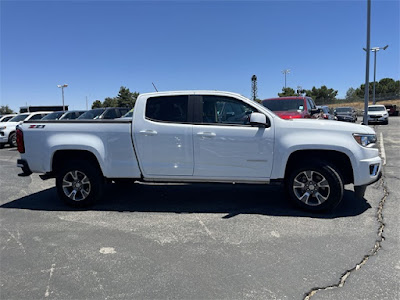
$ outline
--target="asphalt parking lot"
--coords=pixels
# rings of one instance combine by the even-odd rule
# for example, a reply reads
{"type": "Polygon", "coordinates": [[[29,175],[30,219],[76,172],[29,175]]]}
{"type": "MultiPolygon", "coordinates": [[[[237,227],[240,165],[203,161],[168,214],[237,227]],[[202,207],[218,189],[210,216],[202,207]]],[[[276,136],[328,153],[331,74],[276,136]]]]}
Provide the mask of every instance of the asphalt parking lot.
{"type": "Polygon", "coordinates": [[[354,199],[351,185],[346,187],[345,198],[333,214],[311,214],[294,209],[284,199],[283,191],[278,187],[242,185],[139,184],[123,189],[111,184],[106,190],[103,200],[90,210],[73,210],[58,200],[53,180],[43,181],[37,175],[18,177],[20,169],[16,167],[17,149],[7,147],[0,150],[0,216],[1,220],[0,261],[0,299],[400,299],[399,201],[400,135],[400,117],[391,117],[389,125],[373,125],[380,139],[381,154],[386,160],[384,175],[380,181],[368,187],[364,199],[354,199]]]}

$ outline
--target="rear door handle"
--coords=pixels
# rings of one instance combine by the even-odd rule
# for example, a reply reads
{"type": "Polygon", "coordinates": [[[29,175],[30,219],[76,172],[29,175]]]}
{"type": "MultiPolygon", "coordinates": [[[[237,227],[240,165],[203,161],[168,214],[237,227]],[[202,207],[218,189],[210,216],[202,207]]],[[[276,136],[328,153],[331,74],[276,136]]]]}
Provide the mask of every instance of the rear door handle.
{"type": "Polygon", "coordinates": [[[212,137],[216,137],[216,134],[213,132],[198,132],[197,135],[203,137],[207,137],[211,138],[212,137]]]}
{"type": "Polygon", "coordinates": [[[141,130],[140,133],[146,136],[152,136],[157,135],[157,131],[153,130],[141,130]]]}

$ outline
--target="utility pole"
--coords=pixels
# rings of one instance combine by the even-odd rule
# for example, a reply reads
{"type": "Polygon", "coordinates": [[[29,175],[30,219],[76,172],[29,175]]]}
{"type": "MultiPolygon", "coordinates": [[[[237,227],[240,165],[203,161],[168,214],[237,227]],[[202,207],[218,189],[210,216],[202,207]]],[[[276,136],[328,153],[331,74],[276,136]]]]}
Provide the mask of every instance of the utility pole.
{"type": "Polygon", "coordinates": [[[251,78],[252,84],[251,88],[252,92],[252,99],[254,102],[257,98],[257,76],[255,75],[254,74],[251,78]]]}
{"type": "Polygon", "coordinates": [[[287,87],[286,82],[286,78],[287,74],[291,73],[290,72],[290,69],[286,69],[281,71],[284,75],[284,78],[285,82],[284,80],[285,84],[284,87],[286,90],[286,85],[287,87]]]}
{"type": "Polygon", "coordinates": [[[65,84],[61,85],[57,85],[57,87],[62,89],[62,97],[63,111],[65,111],[64,98],[64,88],[69,86],[67,85],[69,84],[65,84]]]}
{"type": "Polygon", "coordinates": [[[86,95],[86,110],[88,110],[88,97],[86,95]]]}
{"type": "MultiPolygon", "coordinates": [[[[369,91],[369,64],[370,58],[369,51],[366,51],[366,68],[364,94],[364,110],[363,123],[364,125],[368,125],[368,111],[369,91]]],[[[371,5],[371,0],[367,0],[367,42],[366,49],[370,49],[370,25],[371,5]]]]}

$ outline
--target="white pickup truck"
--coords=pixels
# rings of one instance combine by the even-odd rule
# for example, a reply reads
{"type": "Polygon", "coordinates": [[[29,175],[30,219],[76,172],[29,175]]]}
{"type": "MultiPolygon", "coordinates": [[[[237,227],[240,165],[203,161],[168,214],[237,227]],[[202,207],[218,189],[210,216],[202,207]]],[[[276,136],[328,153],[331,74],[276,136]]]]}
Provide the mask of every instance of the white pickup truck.
{"type": "Polygon", "coordinates": [[[378,180],[381,172],[381,159],[375,146],[376,138],[374,130],[367,126],[324,120],[307,119],[283,120],[261,105],[238,94],[215,91],[180,91],[142,94],[137,99],[132,119],[108,120],[28,121],[20,125],[17,132],[18,151],[22,154],[17,165],[23,169],[22,175],[29,176],[32,172],[43,173],[42,178],[55,178],[58,194],[67,204],[75,206],[86,206],[95,202],[102,194],[102,189],[105,181],[137,180],[151,182],[213,182],[267,184],[276,182],[285,184],[289,199],[301,207],[312,211],[331,210],[342,200],[344,184],[353,183],[358,193],[363,193],[366,186],[378,180]]]}

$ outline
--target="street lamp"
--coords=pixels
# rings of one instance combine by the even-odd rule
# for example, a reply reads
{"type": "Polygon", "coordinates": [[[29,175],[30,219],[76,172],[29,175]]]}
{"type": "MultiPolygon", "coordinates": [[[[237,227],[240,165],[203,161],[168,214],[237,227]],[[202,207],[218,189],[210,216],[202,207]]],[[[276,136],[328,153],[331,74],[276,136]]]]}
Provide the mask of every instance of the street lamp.
{"type": "Polygon", "coordinates": [[[285,84],[284,88],[286,89],[286,75],[290,73],[290,69],[286,69],[281,71],[284,75],[285,80],[285,84]]]}
{"type": "MultiPolygon", "coordinates": [[[[387,45],[383,47],[374,47],[371,49],[370,49],[373,53],[374,51],[374,75],[373,92],[373,105],[377,104],[376,103],[375,94],[376,76],[376,53],[380,50],[386,50],[388,47],[388,45],[387,45]]],[[[366,48],[363,48],[364,51],[367,51],[366,48]]]]}
{"type": "Polygon", "coordinates": [[[57,87],[62,89],[62,99],[63,107],[63,111],[65,111],[64,98],[64,88],[69,86],[67,85],[69,84],[64,84],[62,85],[57,85],[57,87]]]}

